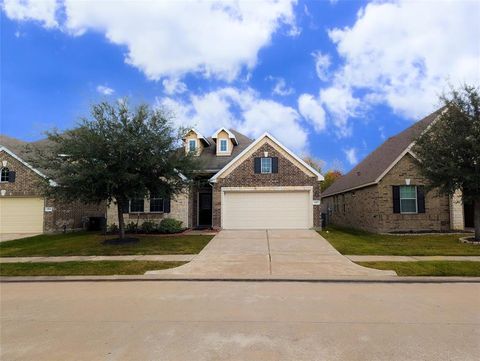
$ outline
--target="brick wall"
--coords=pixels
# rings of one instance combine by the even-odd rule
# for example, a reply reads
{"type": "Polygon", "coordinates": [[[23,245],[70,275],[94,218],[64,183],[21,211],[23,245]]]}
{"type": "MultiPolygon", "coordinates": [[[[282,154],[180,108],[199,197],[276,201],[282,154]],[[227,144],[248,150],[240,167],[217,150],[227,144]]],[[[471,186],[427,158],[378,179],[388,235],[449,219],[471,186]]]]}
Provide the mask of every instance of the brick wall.
{"type": "MultiPolygon", "coordinates": [[[[215,184],[213,190],[213,225],[216,229],[221,227],[221,187],[260,187],[283,186],[312,186],[314,191],[313,195],[314,199],[320,199],[320,188],[318,179],[314,176],[309,176],[283,155],[281,151],[267,142],[263,144],[224,178],[219,178],[215,184]],[[278,157],[278,173],[266,174],[254,174],[254,157],[264,157],[264,152],[268,152],[268,157],[278,157]]],[[[311,205],[313,206],[314,227],[320,227],[320,207],[311,205]]]]}

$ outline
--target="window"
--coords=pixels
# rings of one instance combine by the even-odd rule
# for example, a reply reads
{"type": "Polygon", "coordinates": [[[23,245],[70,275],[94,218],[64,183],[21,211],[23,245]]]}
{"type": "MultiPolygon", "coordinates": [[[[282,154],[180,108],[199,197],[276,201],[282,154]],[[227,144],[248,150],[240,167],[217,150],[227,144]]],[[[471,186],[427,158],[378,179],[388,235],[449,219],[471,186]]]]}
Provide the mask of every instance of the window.
{"type": "Polygon", "coordinates": [[[228,146],[227,140],[225,139],[221,139],[220,142],[220,152],[227,152],[228,146]]]}
{"type": "Polygon", "coordinates": [[[272,173],[272,159],[270,158],[261,158],[261,173],[264,174],[268,173],[272,173]]]}
{"type": "Polygon", "coordinates": [[[416,186],[400,186],[400,213],[417,213],[417,191],[416,186]]]}
{"type": "Polygon", "coordinates": [[[161,198],[155,195],[152,195],[151,199],[150,197],[150,212],[164,212],[164,203],[163,198],[161,198]]]}
{"type": "Polygon", "coordinates": [[[9,182],[9,169],[5,167],[1,168],[1,176],[0,181],[3,182],[9,182]]]}
{"type": "Polygon", "coordinates": [[[144,199],[142,198],[138,198],[136,199],[132,199],[130,202],[130,212],[144,212],[144,199]]]}
{"type": "Polygon", "coordinates": [[[193,140],[189,140],[189,151],[191,152],[195,152],[196,150],[196,140],[192,139],[193,140]]]}

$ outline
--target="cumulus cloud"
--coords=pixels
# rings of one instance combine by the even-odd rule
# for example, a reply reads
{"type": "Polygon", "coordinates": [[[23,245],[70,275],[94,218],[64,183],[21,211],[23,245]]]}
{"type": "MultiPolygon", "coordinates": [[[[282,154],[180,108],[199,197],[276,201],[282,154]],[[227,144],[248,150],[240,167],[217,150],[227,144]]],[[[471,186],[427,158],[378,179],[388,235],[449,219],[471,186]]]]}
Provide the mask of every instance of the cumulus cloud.
{"type": "Polygon", "coordinates": [[[329,68],[331,64],[331,60],[329,55],[328,54],[324,54],[321,52],[317,50],[312,53],[313,59],[314,57],[316,73],[319,79],[324,81],[328,79],[329,74],[328,73],[329,68]]]}
{"type": "Polygon", "coordinates": [[[340,113],[350,117],[358,105],[352,94],[356,90],[360,90],[364,95],[360,100],[367,103],[386,104],[403,117],[416,119],[435,109],[438,104],[438,97],[448,81],[455,85],[463,82],[480,84],[480,49],[478,41],[480,37],[480,27],[478,17],[480,10],[480,3],[475,1],[414,2],[405,0],[393,2],[374,2],[369,4],[358,13],[354,26],[329,30],[329,36],[336,45],[339,54],[345,63],[336,71],[333,87],[337,90],[323,90],[325,102],[330,103],[338,89],[343,89],[341,93],[349,99],[348,103],[333,107],[343,109],[340,113]]]}
{"type": "Polygon", "coordinates": [[[358,163],[357,152],[357,150],[354,147],[350,148],[344,149],[344,151],[347,161],[351,164],[349,165],[354,165],[358,163]]]}
{"type": "Polygon", "coordinates": [[[115,90],[107,86],[102,85],[98,85],[96,88],[97,92],[103,95],[104,95],[108,96],[113,94],[115,90]]]}
{"type": "Polygon", "coordinates": [[[323,131],[326,126],[326,121],[325,112],[322,106],[312,95],[308,94],[302,94],[298,100],[298,108],[301,115],[313,125],[314,129],[318,132],[323,131]]]}
{"type": "Polygon", "coordinates": [[[182,126],[192,126],[198,128],[200,132],[210,135],[221,126],[233,128],[253,138],[257,137],[266,131],[270,132],[289,148],[301,152],[307,148],[307,133],[300,125],[300,116],[296,110],[269,99],[260,98],[258,94],[250,88],[244,89],[239,89],[231,87],[227,87],[203,94],[192,94],[185,100],[168,97],[157,98],[156,105],[171,111],[175,116],[175,124],[182,126]]]}
{"type": "Polygon", "coordinates": [[[183,93],[187,91],[187,87],[185,83],[181,81],[177,78],[167,78],[162,81],[162,84],[164,88],[166,94],[170,95],[183,93]]]}
{"type": "Polygon", "coordinates": [[[46,28],[58,27],[58,23],[56,19],[56,12],[58,8],[57,0],[25,0],[21,1],[17,0],[4,0],[2,6],[5,13],[10,19],[22,21],[32,20],[41,22],[46,28]]]}

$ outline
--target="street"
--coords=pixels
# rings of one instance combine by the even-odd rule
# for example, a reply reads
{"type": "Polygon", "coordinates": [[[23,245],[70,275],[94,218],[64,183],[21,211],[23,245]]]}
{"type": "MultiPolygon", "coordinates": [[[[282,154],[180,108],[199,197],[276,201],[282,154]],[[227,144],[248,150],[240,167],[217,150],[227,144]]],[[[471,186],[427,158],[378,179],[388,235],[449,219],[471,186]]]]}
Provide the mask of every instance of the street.
{"type": "Polygon", "coordinates": [[[480,353],[480,284],[319,283],[271,282],[67,282],[63,283],[1,283],[1,360],[49,360],[293,360],[479,360],[480,353]]]}

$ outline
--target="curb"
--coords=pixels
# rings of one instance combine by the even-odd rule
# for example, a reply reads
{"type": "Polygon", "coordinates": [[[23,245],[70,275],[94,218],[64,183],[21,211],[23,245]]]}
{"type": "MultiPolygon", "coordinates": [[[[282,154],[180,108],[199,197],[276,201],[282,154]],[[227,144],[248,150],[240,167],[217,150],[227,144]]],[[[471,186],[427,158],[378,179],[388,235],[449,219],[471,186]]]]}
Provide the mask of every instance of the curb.
{"type": "Polygon", "coordinates": [[[382,277],[322,277],[318,278],[296,277],[246,277],[242,278],[228,277],[174,277],[170,276],[166,277],[137,275],[131,276],[38,276],[26,277],[22,276],[12,277],[0,277],[0,283],[23,283],[64,282],[266,282],[278,283],[283,282],[310,283],[408,283],[432,283],[436,284],[441,283],[480,283],[480,277],[392,277],[388,276],[382,277]]]}

